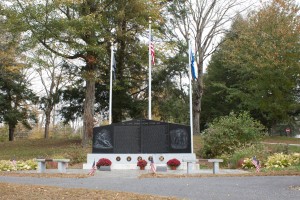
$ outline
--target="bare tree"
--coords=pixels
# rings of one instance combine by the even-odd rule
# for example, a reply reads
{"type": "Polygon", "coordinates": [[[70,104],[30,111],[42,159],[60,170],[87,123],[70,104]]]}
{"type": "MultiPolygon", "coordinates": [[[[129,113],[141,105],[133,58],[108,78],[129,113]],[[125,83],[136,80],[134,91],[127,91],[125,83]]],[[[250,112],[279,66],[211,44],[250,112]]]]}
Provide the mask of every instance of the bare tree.
{"type": "Polygon", "coordinates": [[[195,56],[198,69],[198,78],[192,81],[193,89],[193,123],[194,133],[200,133],[200,125],[201,103],[204,87],[203,83],[204,63],[207,59],[217,48],[217,43],[221,36],[225,31],[231,21],[246,8],[245,6],[249,7],[249,2],[246,6],[246,0],[175,0],[168,4],[168,18],[169,22],[167,24],[170,36],[177,39],[177,41],[185,41],[186,45],[190,40],[194,41],[195,56]]]}
{"type": "MultiPolygon", "coordinates": [[[[49,138],[49,130],[50,126],[51,114],[55,115],[55,113],[52,113],[55,105],[59,103],[59,90],[67,85],[71,77],[66,76],[66,72],[65,74],[62,66],[64,62],[61,58],[50,52],[41,48],[35,52],[32,60],[32,64],[36,72],[39,74],[40,84],[36,84],[36,87],[41,87],[42,92],[41,103],[41,107],[44,112],[45,116],[45,123],[44,138],[49,138]]],[[[56,122],[53,122],[53,126],[54,124],[56,122]]]]}

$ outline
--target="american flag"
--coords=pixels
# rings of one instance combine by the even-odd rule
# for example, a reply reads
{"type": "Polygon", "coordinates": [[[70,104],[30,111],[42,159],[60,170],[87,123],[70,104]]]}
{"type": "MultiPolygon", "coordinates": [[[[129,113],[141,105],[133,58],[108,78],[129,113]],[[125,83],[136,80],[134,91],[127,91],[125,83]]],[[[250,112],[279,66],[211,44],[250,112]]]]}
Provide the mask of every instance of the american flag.
{"type": "Polygon", "coordinates": [[[153,39],[151,36],[150,46],[151,60],[151,61],[154,66],[155,62],[155,53],[153,41],[153,39]]]}
{"type": "Polygon", "coordinates": [[[95,173],[97,168],[95,163],[95,159],[92,166],[92,168],[88,174],[89,175],[94,176],[95,173]]]}
{"type": "Polygon", "coordinates": [[[255,167],[256,168],[256,172],[260,172],[260,164],[258,160],[257,160],[255,156],[252,158],[252,163],[255,167]]]}
{"type": "Polygon", "coordinates": [[[153,173],[156,173],[156,167],[152,158],[150,165],[150,168],[153,173]]]}

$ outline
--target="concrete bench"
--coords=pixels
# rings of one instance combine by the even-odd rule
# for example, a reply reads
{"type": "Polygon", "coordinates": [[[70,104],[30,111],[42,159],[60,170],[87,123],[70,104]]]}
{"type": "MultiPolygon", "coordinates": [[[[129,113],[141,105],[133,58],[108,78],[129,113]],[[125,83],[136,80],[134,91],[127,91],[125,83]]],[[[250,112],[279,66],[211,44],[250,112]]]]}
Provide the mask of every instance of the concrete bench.
{"type": "Polygon", "coordinates": [[[46,162],[57,162],[58,164],[58,171],[61,173],[66,173],[66,169],[68,165],[68,164],[70,161],[70,159],[36,159],[37,163],[38,161],[38,165],[37,172],[40,173],[44,173],[46,169],[46,162]]]}
{"type": "Polygon", "coordinates": [[[208,163],[209,162],[213,163],[213,174],[215,174],[219,173],[219,163],[224,161],[222,160],[224,159],[208,159],[208,163]]]}
{"type": "Polygon", "coordinates": [[[187,160],[183,159],[182,161],[187,163],[187,174],[189,174],[191,170],[192,166],[191,168],[191,164],[200,164],[200,161],[207,161],[213,163],[213,174],[215,174],[219,173],[219,163],[224,161],[222,160],[224,159],[203,159],[187,160]]]}
{"type": "Polygon", "coordinates": [[[196,160],[189,160],[183,159],[182,161],[187,163],[187,174],[189,174],[192,168],[192,164],[197,164],[198,163],[199,165],[199,160],[195,159],[196,160]]]}

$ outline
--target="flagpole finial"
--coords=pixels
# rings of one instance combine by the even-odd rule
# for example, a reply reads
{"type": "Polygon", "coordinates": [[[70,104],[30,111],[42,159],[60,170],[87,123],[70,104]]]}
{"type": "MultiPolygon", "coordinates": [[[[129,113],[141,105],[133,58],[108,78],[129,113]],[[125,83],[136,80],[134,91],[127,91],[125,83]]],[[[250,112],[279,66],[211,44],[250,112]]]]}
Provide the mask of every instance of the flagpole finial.
{"type": "Polygon", "coordinates": [[[149,24],[153,23],[152,22],[152,18],[150,16],[149,18],[149,24]]]}

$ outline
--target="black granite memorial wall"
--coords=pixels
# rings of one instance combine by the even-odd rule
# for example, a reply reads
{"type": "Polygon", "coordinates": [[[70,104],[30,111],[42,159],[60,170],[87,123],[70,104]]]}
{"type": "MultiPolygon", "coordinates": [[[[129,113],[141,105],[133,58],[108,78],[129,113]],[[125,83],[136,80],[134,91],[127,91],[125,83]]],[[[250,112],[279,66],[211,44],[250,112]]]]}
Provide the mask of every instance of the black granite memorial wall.
{"type": "Polygon", "coordinates": [[[110,125],[98,127],[95,127],[93,131],[93,146],[92,153],[191,153],[191,142],[190,127],[184,125],[161,122],[152,120],[141,119],[139,120],[133,120],[125,122],[118,123],[114,123],[110,125]]]}

